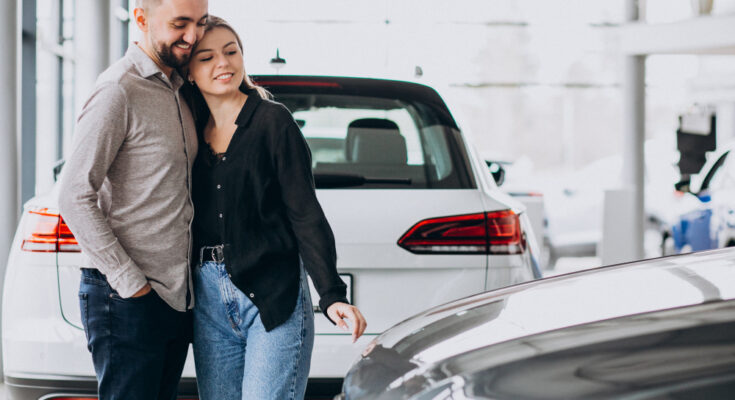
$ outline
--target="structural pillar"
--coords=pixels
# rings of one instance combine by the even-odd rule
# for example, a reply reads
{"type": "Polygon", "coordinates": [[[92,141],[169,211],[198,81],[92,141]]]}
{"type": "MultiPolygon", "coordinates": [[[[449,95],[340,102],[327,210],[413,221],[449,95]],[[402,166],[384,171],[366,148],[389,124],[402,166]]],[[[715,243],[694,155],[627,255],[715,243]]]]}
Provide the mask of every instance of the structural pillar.
{"type": "MultiPolygon", "coordinates": [[[[622,188],[605,192],[605,208],[603,230],[603,239],[601,253],[603,265],[644,259],[644,240],[645,206],[644,202],[645,140],[645,56],[635,55],[626,55],[623,64],[622,86],[623,90],[623,150],[622,188]]],[[[626,0],[625,8],[627,22],[636,22],[639,18],[639,5],[637,0],[626,0]]]]}
{"type": "Polygon", "coordinates": [[[24,203],[36,195],[36,79],[37,75],[36,71],[36,1],[19,1],[15,4],[20,14],[18,20],[20,27],[20,49],[19,56],[20,62],[17,77],[20,87],[20,92],[17,98],[17,104],[20,104],[20,110],[18,114],[18,121],[20,121],[20,169],[19,173],[20,181],[20,204],[24,203]]]}
{"type": "Polygon", "coordinates": [[[76,110],[75,115],[79,114],[84,104],[93,91],[97,76],[109,66],[110,24],[110,1],[90,0],[76,0],[75,7],[74,47],[75,51],[75,74],[74,93],[76,110]]]}
{"type": "MultiPolygon", "coordinates": [[[[645,66],[646,56],[638,55],[629,55],[624,62],[623,103],[624,138],[623,145],[623,181],[633,188],[633,208],[628,217],[633,228],[630,236],[631,256],[635,260],[644,258],[645,194],[645,98],[645,66]]],[[[641,10],[639,2],[635,0],[626,0],[626,16],[628,21],[638,21],[641,10]]]]}
{"type": "Polygon", "coordinates": [[[627,56],[624,62],[623,107],[624,118],[623,163],[623,181],[633,192],[633,208],[628,216],[632,228],[630,236],[631,256],[635,259],[644,259],[645,193],[645,88],[645,56],[638,56],[627,56]]]}
{"type": "MultiPolygon", "coordinates": [[[[18,16],[17,9],[18,2],[13,1],[1,1],[0,6],[0,48],[4,49],[4,60],[0,64],[0,116],[5,132],[0,135],[0,194],[0,253],[0,295],[3,285],[7,259],[18,219],[20,207],[18,193],[18,160],[16,156],[18,152],[17,139],[19,134],[18,119],[18,111],[16,107],[17,95],[17,67],[20,38],[17,21],[18,16]]],[[[2,357],[0,351],[0,379],[3,379],[2,366],[2,357]]],[[[0,307],[2,301],[0,296],[0,307]]]]}

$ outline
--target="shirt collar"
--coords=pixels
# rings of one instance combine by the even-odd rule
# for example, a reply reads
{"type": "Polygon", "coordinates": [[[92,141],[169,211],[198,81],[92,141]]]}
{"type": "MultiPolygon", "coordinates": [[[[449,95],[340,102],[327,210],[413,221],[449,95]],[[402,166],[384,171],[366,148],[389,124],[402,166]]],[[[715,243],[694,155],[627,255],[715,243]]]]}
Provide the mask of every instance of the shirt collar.
{"type": "Polygon", "coordinates": [[[240,112],[235,122],[238,126],[242,126],[247,125],[251,118],[254,112],[257,107],[262,101],[261,97],[255,89],[247,89],[242,92],[248,95],[247,99],[240,112]]]}
{"type": "Polygon", "coordinates": [[[149,78],[153,76],[157,76],[166,83],[170,85],[174,90],[178,90],[183,85],[184,81],[175,69],[172,74],[170,79],[148,55],[140,48],[137,43],[137,42],[128,47],[125,57],[130,58],[136,67],[141,76],[145,78],[149,78]]]}

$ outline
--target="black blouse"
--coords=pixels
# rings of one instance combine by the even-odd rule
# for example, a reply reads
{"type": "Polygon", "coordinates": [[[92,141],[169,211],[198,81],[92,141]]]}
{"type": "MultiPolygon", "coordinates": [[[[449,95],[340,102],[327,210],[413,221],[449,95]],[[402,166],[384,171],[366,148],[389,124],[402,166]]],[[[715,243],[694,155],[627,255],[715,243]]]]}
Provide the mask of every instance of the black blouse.
{"type": "Polygon", "coordinates": [[[319,305],[326,315],[327,308],[335,302],[346,302],[346,286],[337,273],[334,236],[316,196],[312,174],[310,153],[305,140],[288,109],[279,103],[260,98],[255,91],[249,91],[247,100],[236,120],[237,128],[225,153],[218,159],[212,156],[200,130],[200,148],[193,170],[192,197],[196,211],[193,224],[194,244],[192,260],[199,261],[199,247],[223,243],[226,268],[234,284],[249,297],[258,308],[265,328],[269,331],[286,321],[294,310],[299,289],[300,257],[320,296],[319,305]]]}

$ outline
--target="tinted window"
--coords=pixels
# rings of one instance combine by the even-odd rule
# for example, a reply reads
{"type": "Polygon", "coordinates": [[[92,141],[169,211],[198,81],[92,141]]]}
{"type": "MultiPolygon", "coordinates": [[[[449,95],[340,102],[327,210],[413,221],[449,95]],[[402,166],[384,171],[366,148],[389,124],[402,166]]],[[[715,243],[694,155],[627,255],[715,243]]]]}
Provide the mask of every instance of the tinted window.
{"type": "Polygon", "coordinates": [[[367,183],[341,186],[359,188],[474,188],[460,134],[453,128],[443,125],[430,108],[416,102],[407,102],[393,99],[327,94],[276,94],[276,100],[287,106],[300,126],[312,152],[313,167],[318,187],[321,175],[352,174],[369,179],[367,183]]]}

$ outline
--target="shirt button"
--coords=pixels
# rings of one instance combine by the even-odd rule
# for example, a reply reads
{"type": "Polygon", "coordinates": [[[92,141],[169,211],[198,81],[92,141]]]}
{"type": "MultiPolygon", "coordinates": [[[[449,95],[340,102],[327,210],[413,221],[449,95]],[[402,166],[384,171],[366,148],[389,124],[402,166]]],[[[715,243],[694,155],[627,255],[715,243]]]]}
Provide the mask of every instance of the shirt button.
{"type": "Polygon", "coordinates": [[[223,156],[222,159],[222,161],[226,161],[227,157],[225,156],[223,156]]]}
{"type": "Polygon", "coordinates": [[[223,218],[223,214],[221,213],[219,213],[219,218],[223,218]]]}
{"type": "Polygon", "coordinates": [[[221,189],[221,185],[219,183],[216,187],[217,189],[221,189]]]}
{"type": "Polygon", "coordinates": [[[250,293],[249,296],[250,298],[254,298],[255,297],[254,293],[250,293]]]}
{"type": "Polygon", "coordinates": [[[231,278],[232,278],[232,276],[229,272],[228,274],[228,277],[231,278]]]}

